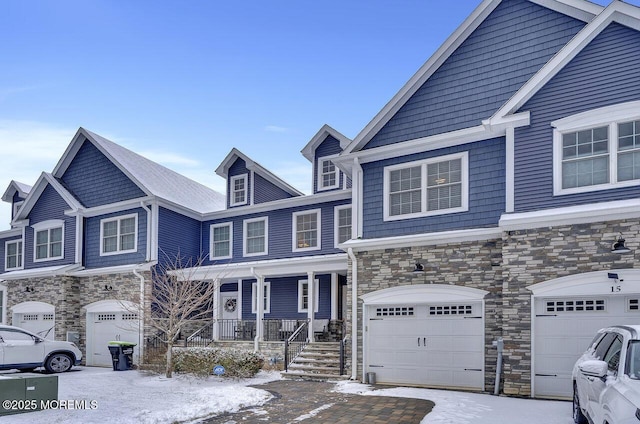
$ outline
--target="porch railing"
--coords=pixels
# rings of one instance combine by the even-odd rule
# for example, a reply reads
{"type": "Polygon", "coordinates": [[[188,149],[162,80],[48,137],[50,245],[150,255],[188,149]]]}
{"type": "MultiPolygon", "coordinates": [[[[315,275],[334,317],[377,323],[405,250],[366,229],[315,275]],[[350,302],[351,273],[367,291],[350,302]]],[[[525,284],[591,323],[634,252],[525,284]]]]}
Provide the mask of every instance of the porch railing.
{"type": "Polygon", "coordinates": [[[309,321],[307,320],[302,322],[289,338],[285,340],[284,359],[284,370],[288,372],[288,365],[293,361],[309,342],[308,335],[308,329],[309,321]]]}
{"type": "Polygon", "coordinates": [[[185,347],[206,347],[210,345],[213,340],[213,322],[208,322],[193,333],[185,339],[185,347]]]}

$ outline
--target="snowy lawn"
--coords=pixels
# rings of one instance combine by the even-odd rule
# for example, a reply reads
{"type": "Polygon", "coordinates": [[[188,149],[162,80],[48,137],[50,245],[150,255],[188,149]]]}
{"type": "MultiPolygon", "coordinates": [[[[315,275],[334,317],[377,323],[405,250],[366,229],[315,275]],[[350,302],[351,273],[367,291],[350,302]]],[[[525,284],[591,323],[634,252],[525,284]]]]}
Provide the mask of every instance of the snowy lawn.
{"type": "MultiPolygon", "coordinates": [[[[153,423],[196,422],[202,418],[226,412],[233,412],[248,407],[264,405],[273,396],[266,391],[246,386],[261,384],[280,379],[280,374],[276,372],[260,372],[256,378],[235,380],[217,377],[197,378],[178,375],[171,379],[135,371],[115,372],[108,368],[76,367],[70,372],[58,375],[60,407],[66,400],[68,407],[0,417],[0,423],[56,423],[83,424],[116,422],[120,424],[137,423],[153,423]],[[81,405],[84,401],[85,409],[69,409],[75,404],[81,405]]],[[[541,424],[572,424],[570,402],[548,401],[499,397],[483,394],[412,388],[394,388],[374,390],[368,385],[342,381],[335,386],[335,391],[365,396],[384,396],[426,399],[435,402],[434,410],[421,421],[426,424],[541,424]]],[[[309,413],[296,421],[311,422],[316,414],[334,405],[323,406],[311,405],[309,413]]],[[[12,372],[0,372],[0,376],[9,376],[12,372]]]]}
{"type": "Polygon", "coordinates": [[[572,424],[572,406],[570,402],[512,398],[494,396],[486,394],[415,388],[394,388],[375,390],[370,386],[362,384],[344,381],[337,384],[335,391],[368,396],[384,396],[413,398],[430,400],[435,403],[434,410],[422,420],[422,424],[465,424],[469,423],[480,424],[572,424]]]}

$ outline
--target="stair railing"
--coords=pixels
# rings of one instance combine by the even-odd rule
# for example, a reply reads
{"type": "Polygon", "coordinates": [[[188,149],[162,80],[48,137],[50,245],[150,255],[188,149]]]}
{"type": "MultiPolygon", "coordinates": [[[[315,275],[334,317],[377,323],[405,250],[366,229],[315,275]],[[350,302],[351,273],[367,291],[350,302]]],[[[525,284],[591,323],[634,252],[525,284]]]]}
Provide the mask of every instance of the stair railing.
{"type": "Polygon", "coordinates": [[[291,336],[285,341],[284,358],[284,370],[288,372],[288,366],[299,354],[309,342],[307,329],[309,324],[308,318],[306,321],[302,321],[300,325],[295,330],[291,336]]]}

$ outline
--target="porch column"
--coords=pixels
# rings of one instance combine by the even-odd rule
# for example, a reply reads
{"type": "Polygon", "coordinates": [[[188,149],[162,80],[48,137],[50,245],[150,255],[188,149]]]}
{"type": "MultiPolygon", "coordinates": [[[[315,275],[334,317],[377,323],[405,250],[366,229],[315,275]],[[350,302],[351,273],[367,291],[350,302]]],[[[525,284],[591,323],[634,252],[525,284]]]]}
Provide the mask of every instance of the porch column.
{"type": "Polygon", "coordinates": [[[256,307],[256,337],[258,341],[263,341],[263,331],[264,309],[264,276],[261,275],[257,276],[256,299],[257,304],[256,307]]]}
{"type": "Polygon", "coordinates": [[[338,273],[331,273],[331,286],[330,290],[331,304],[331,320],[333,321],[338,319],[338,297],[339,293],[338,286],[338,273]]]}
{"type": "Polygon", "coordinates": [[[308,298],[308,317],[309,321],[308,330],[308,336],[309,342],[314,342],[314,328],[315,306],[315,287],[314,272],[310,270],[307,274],[308,298]]]}
{"type": "Polygon", "coordinates": [[[219,279],[214,279],[213,282],[214,286],[213,299],[213,317],[212,340],[219,340],[219,330],[220,324],[222,317],[222,306],[220,303],[220,289],[221,285],[219,279]]]}

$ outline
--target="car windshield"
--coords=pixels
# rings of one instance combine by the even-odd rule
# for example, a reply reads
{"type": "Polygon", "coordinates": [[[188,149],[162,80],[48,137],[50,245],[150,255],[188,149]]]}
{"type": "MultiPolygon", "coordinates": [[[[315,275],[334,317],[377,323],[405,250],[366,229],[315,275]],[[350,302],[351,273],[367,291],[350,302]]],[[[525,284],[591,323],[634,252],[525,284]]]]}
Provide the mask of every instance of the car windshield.
{"type": "Polygon", "coordinates": [[[627,355],[626,373],[633,379],[640,380],[640,340],[635,340],[630,342],[627,355]]]}

